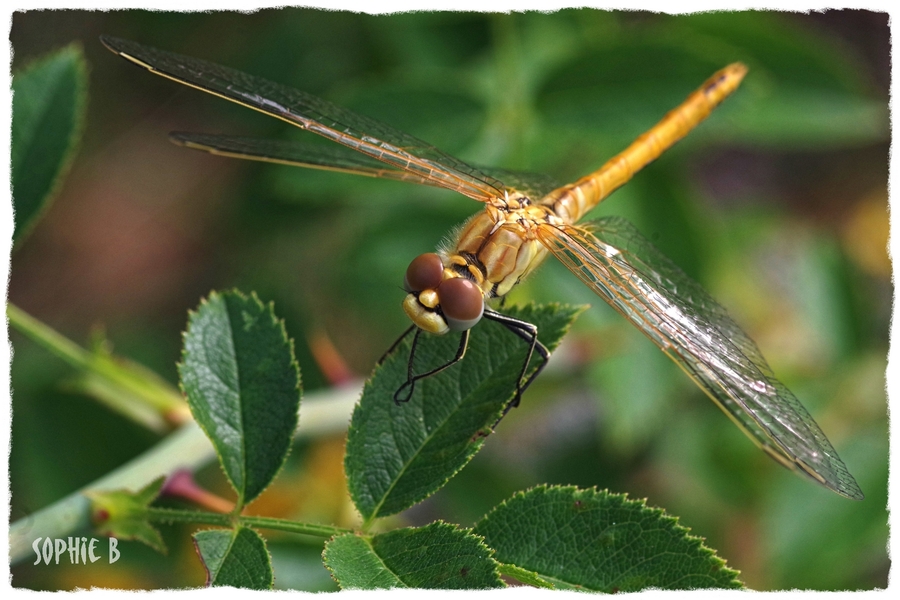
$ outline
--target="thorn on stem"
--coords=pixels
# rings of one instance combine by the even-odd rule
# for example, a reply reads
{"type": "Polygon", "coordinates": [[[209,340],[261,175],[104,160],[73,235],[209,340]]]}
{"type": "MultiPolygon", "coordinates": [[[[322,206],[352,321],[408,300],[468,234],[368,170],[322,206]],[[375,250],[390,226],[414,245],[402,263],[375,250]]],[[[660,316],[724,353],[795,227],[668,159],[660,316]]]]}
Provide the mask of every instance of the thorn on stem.
{"type": "Polygon", "coordinates": [[[209,510],[225,514],[229,513],[234,510],[234,503],[210,492],[197,485],[193,478],[193,474],[188,469],[181,469],[169,475],[159,495],[185,499],[209,510]]]}

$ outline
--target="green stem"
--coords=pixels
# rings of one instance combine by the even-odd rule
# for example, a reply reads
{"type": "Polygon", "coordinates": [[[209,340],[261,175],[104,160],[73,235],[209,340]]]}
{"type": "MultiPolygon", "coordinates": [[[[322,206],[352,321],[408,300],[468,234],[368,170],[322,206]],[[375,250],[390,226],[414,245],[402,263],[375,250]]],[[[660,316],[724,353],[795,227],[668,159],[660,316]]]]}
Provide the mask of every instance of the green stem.
{"type": "Polygon", "coordinates": [[[233,515],[203,511],[171,509],[167,508],[149,507],[146,513],[148,520],[167,523],[184,522],[231,527],[238,524],[248,527],[277,530],[320,537],[331,537],[352,531],[347,529],[324,525],[306,523],[284,519],[276,518],[255,516],[233,515]]]}
{"type": "Polygon", "coordinates": [[[83,373],[73,384],[74,388],[94,397],[121,414],[158,433],[165,433],[171,429],[172,424],[181,424],[191,419],[186,404],[181,394],[156,374],[136,363],[101,352],[88,351],[14,305],[9,303],[7,310],[10,324],[29,338],[83,373]]]}
{"type": "MultiPolygon", "coordinates": [[[[196,470],[214,460],[216,455],[207,437],[194,422],[180,428],[143,454],[125,465],[59,501],[11,524],[9,532],[9,559],[12,566],[32,554],[31,543],[39,537],[63,538],[75,531],[90,527],[90,502],[83,494],[92,490],[105,491],[119,489],[139,490],[159,477],[168,475],[178,469],[196,470]]],[[[308,438],[329,435],[346,430],[353,408],[360,393],[360,387],[343,387],[307,394],[301,403],[299,425],[295,436],[308,438]]]]}
{"type": "Polygon", "coordinates": [[[544,579],[537,574],[512,564],[498,563],[497,570],[501,575],[511,577],[524,584],[539,588],[552,589],[556,587],[550,582],[544,579]]]}
{"type": "Polygon", "coordinates": [[[240,523],[249,527],[253,527],[265,529],[271,529],[313,536],[329,538],[338,535],[351,532],[353,530],[348,529],[324,525],[304,523],[277,518],[253,516],[239,516],[240,523]]]}
{"type": "Polygon", "coordinates": [[[78,368],[87,369],[91,366],[92,359],[91,354],[43,323],[32,317],[11,303],[9,303],[7,309],[10,324],[60,358],[78,368]]]}
{"type": "Polygon", "coordinates": [[[204,511],[186,510],[152,507],[146,508],[146,516],[150,521],[166,523],[192,523],[214,525],[229,527],[233,526],[237,519],[234,515],[204,511]]]}

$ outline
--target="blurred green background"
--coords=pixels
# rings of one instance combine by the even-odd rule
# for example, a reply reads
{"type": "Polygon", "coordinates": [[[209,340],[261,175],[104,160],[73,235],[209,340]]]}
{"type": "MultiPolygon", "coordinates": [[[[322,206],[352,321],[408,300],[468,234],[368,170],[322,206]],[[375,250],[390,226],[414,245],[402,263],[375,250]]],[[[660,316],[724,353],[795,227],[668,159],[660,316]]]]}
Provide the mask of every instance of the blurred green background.
{"type": "MultiPolygon", "coordinates": [[[[13,71],[70,41],[80,41],[90,65],[89,110],[82,148],[58,199],[12,259],[9,300],[82,344],[101,325],[119,353],[147,365],[174,383],[186,312],[212,289],[239,288],[273,302],[295,340],[306,390],[328,386],[306,341],[323,331],[355,372],[363,376],[407,324],[400,306],[402,276],[410,258],[429,249],[480,206],[454,193],[398,183],[213,157],[171,145],[166,133],[182,129],[284,138],[306,135],[274,120],[143,72],[102,48],[97,36],[104,33],[207,59],[297,87],[390,123],[471,162],[546,172],[565,182],[593,170],[659,119],[719,68],[738,59],[751,69],[742,87],[702,126],[594,212],[624,215],[718,299],[758,343],[776,373],[812,412],[859,482],[867,499],[854,503],[791,474],[764,455],[657,349],[558,264],[549,261],[509,299],[592,303],[542,376],[469,466],[437,495],[399,517],[397,523],[421,524],[438,518],[468,526],[512,492],[544,482],[608,488],[665,508],[720,553],[752,589],[869,589],[887,586],[887,435],[885,374],[892,287],[887,252],[889,34],[887,14],[862,11],[711,13],[689,16],[571,10],[550,14],[425,13],[382,16],[290,9],[248,14],[54,11],[15,13],[12,22],[13,71]]],[[[69,367],[12,331],[13,436],[10,463],[13,521],[45,507],[154,445],[159,438],[62,386],[69,367]]],[[[126,541],[115,565],[13,567],[13,586],[40,589],[181,587],[203,585],[204,575],[185,528],[164,527],[168,557],[126,541]]],[[[259,513],[346,525],[352,521],[342,475],[342,434],[298,446],[274,486],[251,508],[259,513]]],[[[320,545],[274,536],[270,538],[279,588],[336,589],[319,561],[320,545]]],[[[203,484],[228,495],[217,465],[198,474],[203,484]]]]}

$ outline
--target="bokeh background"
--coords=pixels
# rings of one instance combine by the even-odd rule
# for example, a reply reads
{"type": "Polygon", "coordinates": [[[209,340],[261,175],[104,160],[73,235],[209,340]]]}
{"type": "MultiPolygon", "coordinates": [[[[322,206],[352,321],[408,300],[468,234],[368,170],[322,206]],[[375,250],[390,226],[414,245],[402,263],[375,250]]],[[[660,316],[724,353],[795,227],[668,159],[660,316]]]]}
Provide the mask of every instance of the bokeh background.
{"type": "MultiPolygon", "coordinates": [[[[309,340],[324,333],[355,374],[364,375],[405,326],[400,285],[408,259],[432,247],[479,206],[453,193],[398,183],[213,157],[169,144],[169,130],[192,130],[287,138],[306,135],[275,120],[151,75],[104,50],[97,37],[104,33],[211,60],[309,91],[399,127],[471,162],[546,172],[565,182],[593,170],[673,107],[717,69],[739,59],[751,69],[743,85],[702,127],[605,202],[594,214],[623,214],[716,297],[759,344],[775,372],[812,412],[867,494],[863,502],[848,501],[781,468],[760,451],[657,349],[559,265],[548,262],[509,299],[592,303],[542,376],[469,466],[433,498],[396,518],[395,524],[421,524],[438,518],[468,526],[513,492],[543,483],[596,486],[642,498],[676,515],[757,589],[869,589],[887,586],[887,433],[885,375],[892,290],[888,255],[889,35],[887,14],[863,11],[711,13],[676,17],[648,13],[569,10],[551,14],[421,13],[383,16],[290,9],[244,13],[207,13],[38,11],[13,14],[13,72],[36,57],[77,40],[90,63],[89,111],[80,152],[55,204],[12,257],[9,300],[81,344],[101,327],[118,353],[143,363],[174,383],[186,312],[212,289],[239,288],[273,302],[295,343],[307,391],[331,385],[310,352],[309,340]]],[[[12,521],[52,503],[151,447],[161,439],[65,387],[70,368],[13,331],[12,521]]],[[[205,576],[184,527],[163,527],[168,557],[126,541],[115,565],[13,567],[13,586],[39,589],[184,587],[202,585],[205,576]]],[[[344,431],[299,445],[274,485],[252,508],[261,514],[352,526],[342,469],[344,431]]],[[[319,561],[320,544],[271,535],[277,586],[313,590],[336,589],[319,561]]],[[[229,495],[217,465],[197,475],[212,490],[229,495]]]]}

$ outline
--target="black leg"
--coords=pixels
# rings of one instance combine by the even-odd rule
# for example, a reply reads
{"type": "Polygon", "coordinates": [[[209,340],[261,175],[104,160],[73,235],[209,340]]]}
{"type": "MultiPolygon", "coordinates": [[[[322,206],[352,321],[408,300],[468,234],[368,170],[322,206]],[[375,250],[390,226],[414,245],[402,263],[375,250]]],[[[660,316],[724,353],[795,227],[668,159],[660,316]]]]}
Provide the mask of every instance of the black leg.
{"type": "Polygon", "coordinates": [[[413,330],[416,326],[413,324],[404,331],[390,347],[379,359],[376,364],[376,366],[380,366],[386,359],[399,345],[413,330]]]}
{"type": "Polygon", "coordinates": [[[485,310],[484,317],[499,323],[524,340],[529,344],[529,349],[521,370],[516,389],[516,393],[513,399],[504,410],[503,416],[511,409],[519,405],[522,395],[547,364],[550,354],[549,350],[537,338],[537,327],[533,324],[498,313],[494,311],[485,310]],[[542,360],[534,372],[526,379],[528,366],[535,351],[539,354],[542,360]]]}
{"type": "Polygon", "coordinates": [[[413,375],[413,364],[416,347],[421,329],[416,331],[408,363],[408,380],[394,393],[394,400],[396,404],[409,401],[413,393],[415,384],[419,380],[432,376],[461,361],[465,354],[468,345],[470,330],[466,330],[462,333],[456,355],[448,362],[425,373],[417,375],[413,375]],[[408,393],[403,391],[408,389],[408,393]]]}

